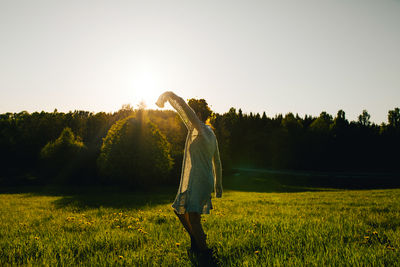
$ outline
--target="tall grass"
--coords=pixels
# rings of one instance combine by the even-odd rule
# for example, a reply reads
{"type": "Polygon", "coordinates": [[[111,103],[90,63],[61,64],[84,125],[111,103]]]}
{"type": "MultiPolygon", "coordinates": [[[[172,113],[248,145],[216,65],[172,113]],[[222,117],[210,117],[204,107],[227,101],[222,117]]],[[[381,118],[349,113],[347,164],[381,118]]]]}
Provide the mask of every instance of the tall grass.
{"type": "MultiPolygon", "coordinates": [[[[210,215],[203,216],[203,223],[209,245],[213,248],[221,266],[303,266],[396,266],[400,259],[400,189],[343,190],[344,185],[376,187],[378,179],[363,180],[359,178],[352,182],[349,177],[343,179],[306,176],[290,176],[242,172],[225,177],[224,184],[226,189],[222,199],[213,199],[214,209],[210,215]]],[[[0,195],[0,265],[94,265],[106,266],[115,265],[138,266],[189,266],[198,262],[186,252],[191,242],[170,207],[175,195],[176,188],[164,188],[151,192],[129,192],[120,190],[73,188],[69,190],[27,188],[23,191],[14,191],[3,189],[0,195]]],[[[385,178],[393,185],[398,184],[398,178],[385,178]]]]}
{"type": "MultiPolygon", "coordinates": [[[[219,262],[224,266],[240,266],[297,265],[327,266],[352,265],[394,266],[399,264],[400,254],[400,189],[364,190],[355,191],[339,190],[312,192],[274,193],[226,191],[221,199],[213,199],[214,208],[211,215],[203,216],[203,222],[209,245],[214,249],[219,262]]],[[[0,194],[0,265],[71,265],[188,266],[192,264],[186,250],[190,245],[189,239],[170,207],[174,194],[169,191],[162,193],[130,193],[90,192],[83,194],[59,194],[6,193],[0,194]]]]}

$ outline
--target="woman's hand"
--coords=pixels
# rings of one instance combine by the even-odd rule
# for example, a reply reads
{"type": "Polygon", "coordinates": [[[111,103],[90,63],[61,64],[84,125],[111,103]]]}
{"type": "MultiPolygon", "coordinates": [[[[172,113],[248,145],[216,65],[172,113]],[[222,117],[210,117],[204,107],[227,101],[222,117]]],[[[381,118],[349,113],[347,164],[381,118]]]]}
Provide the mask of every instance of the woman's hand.
{"type": "Polygon", "coordinates": [[[167,100],[166,101],[166,96],[172,92],[169,91],[167,91],[165,92],[159,96],[158,101],[157,99],[156,105],[161,108],[164,108],[165,103],[167,100]]]}
{"type": "Polygon", "coordinates": [[[165,102],[165,98],[162,94],[158,99],[156,103],[157,106],[161,108],[164,108],[164,105],[166,101],[165,102]]]}

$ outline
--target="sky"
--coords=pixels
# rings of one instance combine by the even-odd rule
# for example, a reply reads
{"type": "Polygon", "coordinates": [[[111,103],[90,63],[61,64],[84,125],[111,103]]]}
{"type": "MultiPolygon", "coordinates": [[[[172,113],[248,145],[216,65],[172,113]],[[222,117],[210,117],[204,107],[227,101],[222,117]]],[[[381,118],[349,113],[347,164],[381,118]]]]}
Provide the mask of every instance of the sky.
{"type": "Polygon", "coordinates": [[[66,1],[48,0],[0,0],[0,113],[27,111],[62,111],[79,110],[112,112],[129,103],[134,106],[144,100],[149,108],[155,108],[154,103],[162,92],[170,90],[185,98],[204,98],[215,112],[224,113],[232,106],[245,112],[265,112],[269,117],[290,112],[317,116],[324,110],[334,116],[339,109],[344,109],[347,119],[355,121],[365,108],[375,123],[387,122],[387,111],[400,106],[400,0],[337,0],[333,1],[287,0],[198,1],[182,0],[143,1],[125,0],[70,0],[66,1]]]}

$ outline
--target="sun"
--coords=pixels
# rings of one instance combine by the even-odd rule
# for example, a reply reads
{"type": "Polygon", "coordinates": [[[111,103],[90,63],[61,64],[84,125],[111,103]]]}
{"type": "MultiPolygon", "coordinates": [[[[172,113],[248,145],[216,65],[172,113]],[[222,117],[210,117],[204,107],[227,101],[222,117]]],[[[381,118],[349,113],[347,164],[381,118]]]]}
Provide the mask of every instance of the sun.
{"type": "Polygon", "coordinates": [[[155,104],[159,96],[163,91],[160,86],[159,82],[156,76],[151,72],[141,72],[133,79],[132,83],[134,90],[134,98],[136,103],[144,102],[144,103],[148,109],[154,109],[158,107],[155,104]]]}

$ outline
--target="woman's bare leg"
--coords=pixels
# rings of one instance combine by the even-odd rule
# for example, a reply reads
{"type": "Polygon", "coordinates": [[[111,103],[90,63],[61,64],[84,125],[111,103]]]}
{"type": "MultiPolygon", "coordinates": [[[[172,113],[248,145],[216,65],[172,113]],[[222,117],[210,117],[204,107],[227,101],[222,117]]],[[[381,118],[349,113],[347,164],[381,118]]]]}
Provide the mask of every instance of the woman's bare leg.
{"type": "Polygon", "coordinates": [[[174,212],[177,216],[187,232],[188,232],[189,235],[191,240],[191,249],[194,250],[198,250],[198,246],[197,246],[193,232],[192,227],[189,220],[189,213],[179,214],[174,210],[174,212]]]}
{"type": "Polygon", "coordinates": [[[189,235],[193,236],[192,229],[190,224],[189,217],[188,213],[182,214],[178,214],[174,209],[174,212],[177,216],[187,232],[188,232],[189,235]]]}
{"type": "Polygon", "coordinates": [[[189,215],[189,220],[194,238],[195,238],[199,250],[204,251],[208,249],[207,247],[206,240],[206,235],[203,230],[201,223],[201,215],[198,213],[194,212],[190,212],[189,215]]]}

